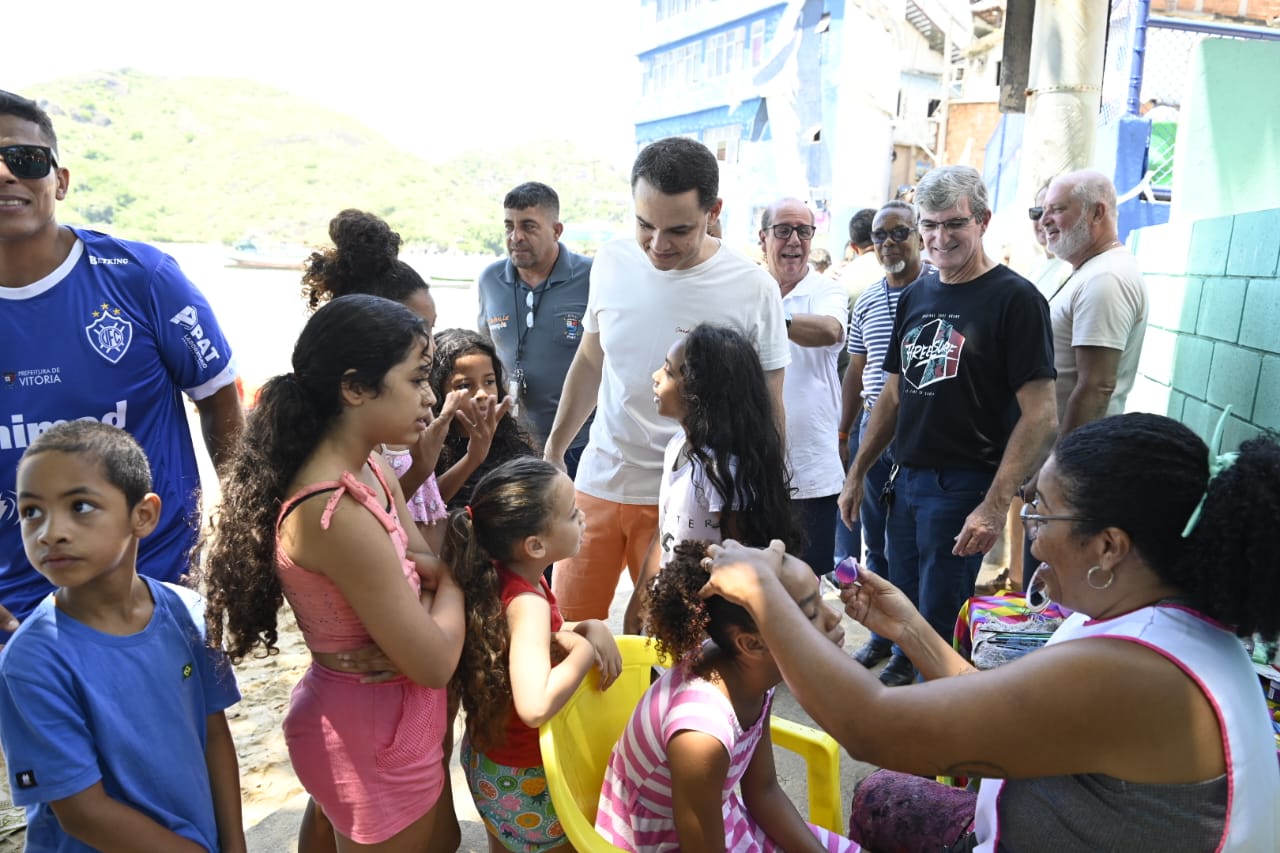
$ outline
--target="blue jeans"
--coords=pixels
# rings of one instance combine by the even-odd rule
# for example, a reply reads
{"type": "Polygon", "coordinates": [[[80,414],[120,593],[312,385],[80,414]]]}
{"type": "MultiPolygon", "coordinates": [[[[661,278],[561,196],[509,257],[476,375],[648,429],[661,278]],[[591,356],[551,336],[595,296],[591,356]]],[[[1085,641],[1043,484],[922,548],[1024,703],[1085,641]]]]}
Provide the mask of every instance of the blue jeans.
{"type": "MultiPolygon", "coordinates": [[[[862,554],[862,544],[861,525],[857,519],[852,528],[845,526],[837,507],[835,511],[835,530],[833,558],[831,567],[824,569],[821,573],[832,570],[836,563],[851,555],[860,561],[862,554]]],[[[856,456],[860,442],[861,430],[856,428],[851,433],[847,443],[850,461],[856,456]]],[[[864,421],[867,413],[863,412],[861,417],[864,421]]],[[[814,566],[816,572],[818,567],[814,566]]]]}
{"type": "Polygon", "coordinates": [[[952,549],[969,513],[981,503],[994,476],[993,472],[969,469],[929,469],[901,467],[896,482],[895,499],[887,520],[887,554],[890,566],[890,580],[915,602],[926,619],[939,635],[950,642],[960,607],[972,595],[983,558],[981,553],[965,557],[953,556],[952,549]]]}
{"type": "Polygon", "coordinates": [[[837,494],[807,499],[792,499],[791,504],[796,520],[804,529],[806,540],[803,558],[817,576],[825,575],[834,568],[833,550],[838,522],[837,494]]]}
{"type": "MultiPolygon", "coordinates": [[[[887,508],[881,501],[881,496],[893,466],[893,445],[891,444],[869,469],[864,481],[863,496],[860,509],[862,535],[866,548],[865,567],[878,575],[884,577],[897,585],[886,556],[886,534],[887,508]]],[[[870,413],[863,411],[859,429],[859,439],[864,435],[870,419],[870,413]]],[[[870,641],[881,643],[888,641],[873,632],[870,641]]],[[[901,653],[901,649],[895,648],[895,653],[901,653]]]]}

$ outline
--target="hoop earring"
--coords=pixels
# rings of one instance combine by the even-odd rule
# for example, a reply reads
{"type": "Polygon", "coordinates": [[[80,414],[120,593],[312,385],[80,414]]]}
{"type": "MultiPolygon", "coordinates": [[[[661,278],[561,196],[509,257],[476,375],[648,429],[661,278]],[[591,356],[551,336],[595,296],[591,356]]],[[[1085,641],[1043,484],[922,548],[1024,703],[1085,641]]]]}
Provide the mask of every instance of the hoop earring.
{"type": "Polygon", "coordinates": [[[1086,580],[1090,588],[1098,591],[1105,590],[1111,587],[1115,579],[1115,575],[1114,570],[1105,569],[1099,565],[1095,565],[1089,569],[1086,576],[1086,580]],[[1106,572],[1108,576],[1105,582],[1100,584],[1094,582],[1094,572],[1106,572]]]}

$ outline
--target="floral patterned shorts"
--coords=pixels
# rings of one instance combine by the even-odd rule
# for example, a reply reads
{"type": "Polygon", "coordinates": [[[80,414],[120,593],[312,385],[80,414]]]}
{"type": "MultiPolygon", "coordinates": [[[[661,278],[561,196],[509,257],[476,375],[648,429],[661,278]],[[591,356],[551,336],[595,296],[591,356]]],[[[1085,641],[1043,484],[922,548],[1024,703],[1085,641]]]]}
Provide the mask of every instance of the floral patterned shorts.
{"type": "Polygon", "coordinates": [[[543,767],[521,768],[497,764],[475,749],[468,738],[464,738],[460,751],[461,762],[471,795],[489,833],[507,849],[519,853],[540,853],[568,843],[551,800],[543,767]]]}

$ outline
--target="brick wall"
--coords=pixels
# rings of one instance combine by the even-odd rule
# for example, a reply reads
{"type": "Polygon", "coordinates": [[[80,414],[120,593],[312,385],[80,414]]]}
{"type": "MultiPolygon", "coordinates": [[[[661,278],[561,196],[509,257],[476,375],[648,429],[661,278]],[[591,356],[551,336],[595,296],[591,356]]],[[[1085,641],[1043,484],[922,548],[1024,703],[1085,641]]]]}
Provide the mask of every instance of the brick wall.
{"type": "Polygon", "coordinates": [[[1152,4],[1152,11],[1157,14],[1164,12],[1198,13],[1255,22],[1267,22],[1280,16],[1280,0],[1164,0],[1152,4]]]}
{"type": "Polygon", "coordinates": [[[941,162],[947,164],[972,166],[981,172],[983,167],[985,147],[997,127],[1000,117],[998,106],[995,102],[961,102],[953,101],[948,105],[947,132],[941,162]]]}
{"type": "Polygon", "coordinates": [[[1233,406],[1222,447],[1231,450],[1263,429],[1280,430],[1280,240],[1280,208],[1184,223],[1161,225],[1135,231],[1130,238],[1150,292],[1150,315],[1138,377],[1128,402],[1128,409],[1161,412],[1182,421],[1207,440],[1225,405],[1233,406]]]}

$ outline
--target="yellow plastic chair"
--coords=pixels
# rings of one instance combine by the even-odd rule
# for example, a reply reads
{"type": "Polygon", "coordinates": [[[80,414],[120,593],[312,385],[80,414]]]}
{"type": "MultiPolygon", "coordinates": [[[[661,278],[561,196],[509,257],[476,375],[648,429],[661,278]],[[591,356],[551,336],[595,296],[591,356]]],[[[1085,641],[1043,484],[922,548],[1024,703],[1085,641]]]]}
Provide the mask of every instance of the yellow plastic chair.
{"type": "MultiPolygon", "coordinates": [[[[605,841],[593,828],[608,758],[639,701],[650,685],[652,666],[668,664],[646,637],[619,635],[616,639],[622,656],[622,671],[617,680],[605,693],[599,690],[599,672],[593,668],[563,708],[540,728],[540,744],[550,794],[567,837],[579,853],[613,853],[619,849],[605,841]]],[[[773,744],[797,753],[806,761],[810,822],[843,835],[845,831],[843,824],[838,745],[828,734],[775,716],[770,719],[773,744]]]]}

